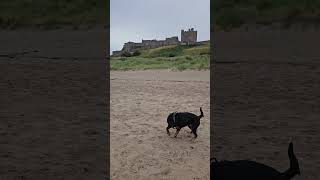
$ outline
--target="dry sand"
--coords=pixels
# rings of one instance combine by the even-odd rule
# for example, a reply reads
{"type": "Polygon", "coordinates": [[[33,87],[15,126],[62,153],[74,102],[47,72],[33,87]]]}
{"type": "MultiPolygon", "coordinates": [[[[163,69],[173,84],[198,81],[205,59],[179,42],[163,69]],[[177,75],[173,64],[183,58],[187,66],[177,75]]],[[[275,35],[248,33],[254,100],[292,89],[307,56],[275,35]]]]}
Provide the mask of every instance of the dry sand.
{"type": "Polygon", "coordinates": [[[289,161],[287,153],[288,144],[291,138],[294,144],[294,151],[300,163],[301,176],[296,176],[295,180],[314,180],[320,177],[319,171],[320,167],[320,97],[320,64],[313,64],[257,63],[221,63],[215,64],[214,75],[214,104],[213,111],[214,117],[211,126],[212,131],[211,144],[211,154],[220,160],[251,159],[271,166],[280,171],[286,170],[289,166],[289,161]]]}
{"type": "Polygon", "coordinates": [[[209,179],[209,154],[210,150],[209,137],[209,119],[210,121],[209,106],[209,71],[195,71],[173,72],[166,70],[158,70],[154,71],[143,71],[111,72],[111,123],[110,127],[111,143],[111,180],[144,179],[148,180],[157,179],[181,179],[185,180],[202,179],[209,179]],[[174,111],[189,111],[199,115],[199,106],[203,107],[204,115],[198,130],[198,137],[195,141],[188,128],[182,129],[176,139],[172,137],[175,130],[171,128],[171,138],[166,134],[167,118],[168,114],[174,111]]]}

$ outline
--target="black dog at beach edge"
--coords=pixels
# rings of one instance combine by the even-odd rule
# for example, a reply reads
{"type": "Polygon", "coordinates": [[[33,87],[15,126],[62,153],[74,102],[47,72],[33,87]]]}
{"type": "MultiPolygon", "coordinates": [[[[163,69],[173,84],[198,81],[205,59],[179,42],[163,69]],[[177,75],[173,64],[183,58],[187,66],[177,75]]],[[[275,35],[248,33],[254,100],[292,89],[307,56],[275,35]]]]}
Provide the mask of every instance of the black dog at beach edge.
{"type": "Polygon", "coordinates": [[[193,133],[196,139],[197,137],[197,128],[199,127],[201,118],[204,117],[203,112],[201,106],[200,109],[200,113],[202,113],[198,116],[192,113],[188,112],[176,112],[170,113],[168,117],[167,116],[167,121],[168,125],[166,129],[167,131],[167,133],[170,137],[170,133],[169,129],[172,128],[176,128],[176,132],[174,136],[176,138],[179,132],[183,127],[188,126],[191,130],[190,134],[191,133],[193,133]]]}
{"type": "Polygon", "coordinates": [[[213,180],[291,180],[295,176],[300,174],[299,163],[293,151],[293,145],[291,141],[288,148],[288,154],[290,163],[290,167],[284,172],[280,172],[275,169],[271,167],[254,161],[245,160],[225,161],[227,160],[222,161],[218,161],[214,158],[210,158],[210,179],[213,180]]]}

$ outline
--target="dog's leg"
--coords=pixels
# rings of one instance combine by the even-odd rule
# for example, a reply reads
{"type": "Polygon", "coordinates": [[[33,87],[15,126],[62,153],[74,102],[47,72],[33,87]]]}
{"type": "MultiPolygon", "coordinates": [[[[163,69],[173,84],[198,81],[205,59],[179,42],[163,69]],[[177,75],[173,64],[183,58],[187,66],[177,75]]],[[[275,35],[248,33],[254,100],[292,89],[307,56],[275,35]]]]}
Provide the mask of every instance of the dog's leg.
{"type": "Polygon", "coordinates": [[[168,126],[166,129],[168,135],[170,136],[170,131],[168,130],[172,127],[168,126]]]}
{"type": "Polygon", "coordinates": [[[198,134],[197,136],[197,129],[196,128],[192,130],[192,131],[195,136],[194,138],[197,138],[198,134]]]}
{"type": "Polygon", "coordinates": [[[187,126],[190,128],[191,132],[189,133],[193,133],[192,128],[192,126],[190,125],[187,126]]]}
{"type": "Polygon", "coordinates": [[[177,127],[176,133],[175,133],[174,137],[176,138],[181,128],[177,127]]]}

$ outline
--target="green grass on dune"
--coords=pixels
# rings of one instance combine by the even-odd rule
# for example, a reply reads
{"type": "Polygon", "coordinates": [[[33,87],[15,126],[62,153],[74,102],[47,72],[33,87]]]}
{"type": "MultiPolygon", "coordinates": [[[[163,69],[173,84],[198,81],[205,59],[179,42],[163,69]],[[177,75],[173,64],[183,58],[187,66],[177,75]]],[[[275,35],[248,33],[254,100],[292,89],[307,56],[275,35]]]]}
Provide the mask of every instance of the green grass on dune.
{"type": "Polygon", "coordinates": [[[209,44],[205,44],[203,45],[192,45],[188,46],[184,45],[175,45],[165,46],[153,49],[143,50],[140,56],[143,57],[147,57],[151,58],[156,57],[173,57],[187,55],[199,55],[210,54],[210,46],[209,44]]]}
{"type": "Polygon", "coordinates": [[[189,56],[167,57],[156,57],[152,58],[140,57],[114,57],[110,59],[111,70],[136,70],[157,69],[169,69],[184,70],[188,69],[197,70],[202,70],[209,69],[209,63],[210,59],[208,55],[201,55],[197,56],[189,56]]]}
{"type": "Polygon", "coordinates": [[[173,45],[167,46],[151,49],[143,50],[139,56],[129,57],[111,57],[110,63],[111,65],[111,70],[135,70],[158,69],[169,69],[184,70],[188,69],[193,70],[202,70],[209,69],[210,55],[210,43],[200,45],[194,45],[190,46],[184,45],[173,45]]]}
{"type": "Polygon", "coordinates": [[[184,47],[175,45],[171,45],[169,46],[165,46],[157,48],[145,50],[143,50],[141,55],[139,56],[152,58],[155,57],[164,57],[177,56],[181,54],[182,54],[182,49],[183,51],[184,47]]]}
{"type": "Polygon", "coordinates": [[[205,44],[207,45],[202,45],[186,49],[184,49],[183,53],[187,55],[199,55],[210,54],[210,48],[209,44],[205,44]]]}

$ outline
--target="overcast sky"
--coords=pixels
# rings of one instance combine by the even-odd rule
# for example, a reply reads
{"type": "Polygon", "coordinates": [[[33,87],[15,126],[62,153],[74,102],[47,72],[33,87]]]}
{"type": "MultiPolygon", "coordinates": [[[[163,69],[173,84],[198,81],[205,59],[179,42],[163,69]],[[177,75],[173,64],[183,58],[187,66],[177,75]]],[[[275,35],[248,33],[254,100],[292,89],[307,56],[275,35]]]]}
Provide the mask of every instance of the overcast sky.
{"type": "Polygon", "coordinates": [[[189,28],[193,28],[198,31],[198,41],[206,40],[210,40],[210,0],[111,0],[111,13],[110,18],[111,28],[110,32],[111,37],[110,44],[110,50],[121,50],[124,43],[130,41],[137,42],[141,42],[142,39],[164,39],[167,37],[178,36],[180,41],[181,29],[188,30],[189,28]]]}

